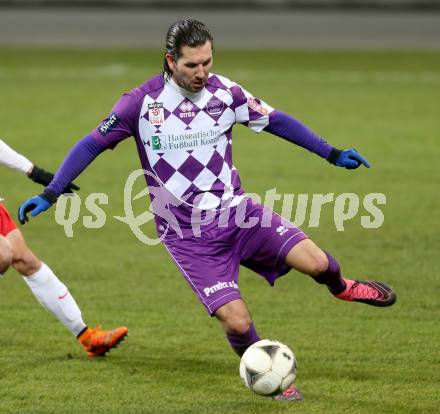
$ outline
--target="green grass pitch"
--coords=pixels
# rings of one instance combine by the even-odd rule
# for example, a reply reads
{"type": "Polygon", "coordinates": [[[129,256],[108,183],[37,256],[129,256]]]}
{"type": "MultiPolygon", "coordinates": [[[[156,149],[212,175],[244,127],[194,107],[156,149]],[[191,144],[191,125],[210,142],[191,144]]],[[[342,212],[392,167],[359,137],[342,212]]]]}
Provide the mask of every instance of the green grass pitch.
{"type": "MultiPolygon", "coordinates": [[[[239,283],[261,336],[280,340],[293,348],[299,363],[297,382],[306,399],[300,404],[285,404],[254,395],[242,386],[238,373],[238,358],[232,353],[216,320],[209,318],[161,245],[147,247],[138,241],[126,224],[112,218],[123,215],[123,185],[129,173],[140,166],[132,139],[100,156],[77,181],[83,201],[90,192],[108,193],[105,226],[99,229],[85,229],[81,219],[90,213],[83,207],[72,238],[66,237],[62,227],[55,223],[53,209],[21,228],[30,246],[70,288],[81,307],[87,324],[128,325],[130,337],[104,359],[90,361],[65,328],[41,308],[13,269],[0,280],[0,413],[59,413],[204,413],[214,414],[237,413],[371,413],[426,414],[439,412],[440,357],[439,256],[439,206],[440,52],[217,51],[213,71],[234,79],[270,104],[299,118],[339,148],[355,147],[370,161],[372,168],[352,171],[336,168],[316,156],[265,133],[257,135],[238,125],[235,130],[235,162],[247,191],[262,194],[274,186],[280,194],[355,193],[361,197],[372,192],[386,194],[385,223],[380,229],[362,229],[359,214],[345,225],[345,232],[336,232],[331,204],[324,207],[319,228],[302,227],[315,241],[338,259],[346,276],[383,279],[398,291],[398,303],[388,310],[334,300],[325,290],[300,273],[292,272],[270,289],[261,278],[243,269],[239,283]]],[[[69,148],[102,120],[123,91],[128,91],[162,69],[160,51],[0,49],[0,135],[37,164],[54,171],[69,148]]],[[[1,168],[0,189],[8,208],[14,215],[20,202],[42,189],[15,172],[1,168]]],[[[151,223],[143,230],[153,236],[151,223]]],[[[134,207],[139,211],[145,199],[134,207]]]]}

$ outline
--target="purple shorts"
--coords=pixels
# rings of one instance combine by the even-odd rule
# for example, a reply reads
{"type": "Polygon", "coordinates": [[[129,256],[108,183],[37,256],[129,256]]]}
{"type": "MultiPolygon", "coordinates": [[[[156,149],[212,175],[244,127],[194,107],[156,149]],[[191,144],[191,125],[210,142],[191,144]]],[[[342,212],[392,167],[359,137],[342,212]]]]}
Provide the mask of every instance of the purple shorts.
{"type": "Polygon", "coordinates": [[[213,316],[217,309],[229,302],[241,298],[238,283],[239,266],[243,265],[261,275],[272,286],[276,279],[288,272],[290,268],[285,263],[285,258],[290,250],[299,242],[308,238],[305,233],[277,214],[247,198],[240,206],[246,205],[244,221],[237,220],[237,207],[231,208],[228,222],[226,226],[212,225],[202,231],[199,237],[187,237],[183,239],[164,241],[164,245],[174,260],[177,266],[208,312],[213,316]],[[257,223],[252,226],[243,225],[238,223],[257,223]]]}

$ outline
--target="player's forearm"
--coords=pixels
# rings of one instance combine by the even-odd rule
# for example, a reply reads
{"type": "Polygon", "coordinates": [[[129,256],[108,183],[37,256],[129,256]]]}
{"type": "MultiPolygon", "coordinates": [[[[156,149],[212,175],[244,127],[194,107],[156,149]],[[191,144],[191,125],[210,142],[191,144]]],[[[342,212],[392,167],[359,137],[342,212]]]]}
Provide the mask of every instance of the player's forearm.
{"type": "Polygon", "coordinates": [[[278,111],[272,111],[269,116],[269,124],[263,129],[266,131],[304,148],[326,159],[328,159],[333,149],[333,147],[303,124],[288,114],[278,111]]]}
{"type": "Polygon", "coordinates": [[[44,189],[44,194],[51,203],[55,202],[56,198],[61,194],[68,184],[72,182],[98,155],[106,149],[106,147],[95,139],[91,135],[87,135],[74,146],[67,155],[54,177],[51,183],[44,189]]]}
{"type": "Polygon", "coordinates": [[[4,141],[0,139],[0,164],[2,164],[9,168],[17,170],[25,174],[29,174],[32,170],[33,166],[33,163],[25,157],[17,152],[7,145],[4,141]]]}

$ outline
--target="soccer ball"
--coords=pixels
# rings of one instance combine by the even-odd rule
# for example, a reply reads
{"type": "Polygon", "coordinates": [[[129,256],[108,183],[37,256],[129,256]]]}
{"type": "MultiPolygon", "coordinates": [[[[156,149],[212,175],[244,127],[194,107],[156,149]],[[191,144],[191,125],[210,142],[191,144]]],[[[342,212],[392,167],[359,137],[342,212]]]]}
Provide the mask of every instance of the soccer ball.
{"type": "Polygon", "coordinates": [[[277,341],[265,339],[257,342],[252,345],[246,350],[241,359],[240,366],[240,375],[244,385],[256,393],[262,395],[275,395],[282,392],[286,389],[294,382],[296,375],[296,359],[291,349],[285,345],[277,341]]]}

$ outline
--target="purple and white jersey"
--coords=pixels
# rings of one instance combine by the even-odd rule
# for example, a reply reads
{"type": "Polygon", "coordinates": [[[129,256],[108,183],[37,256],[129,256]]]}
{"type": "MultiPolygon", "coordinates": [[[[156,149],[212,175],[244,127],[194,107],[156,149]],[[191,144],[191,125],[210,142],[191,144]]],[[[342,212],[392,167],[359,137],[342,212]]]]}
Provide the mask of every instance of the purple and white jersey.
{"type": "Polygon", "coordinates": [[[232,129],[235,123],[243,124],[255,131],[259,132],[269,124],[269,114],[274,109],[253,96],[239,85],[219,75],[211,74],[204,89],[197,93],[191,93],[181,88],[171,79],[165,80],[164,75],[160,74],[122,97],[114,107],[110,115],[93,132],[94,137],[111,149],[120,141],[131,136],[135,137],[142,166],[148,172],[147,179],[149,185],[165,187],[181,204],[178,210],[179,222],[185,220],[182,215],[183,210],[195,207],[202,210],[218,210],[222,205],[235,206],[242,200],[244,191],[241,186],[240,179],[232,159],[232,129]],[[157,182],[152,184],[150,174],[157,182]]]}

